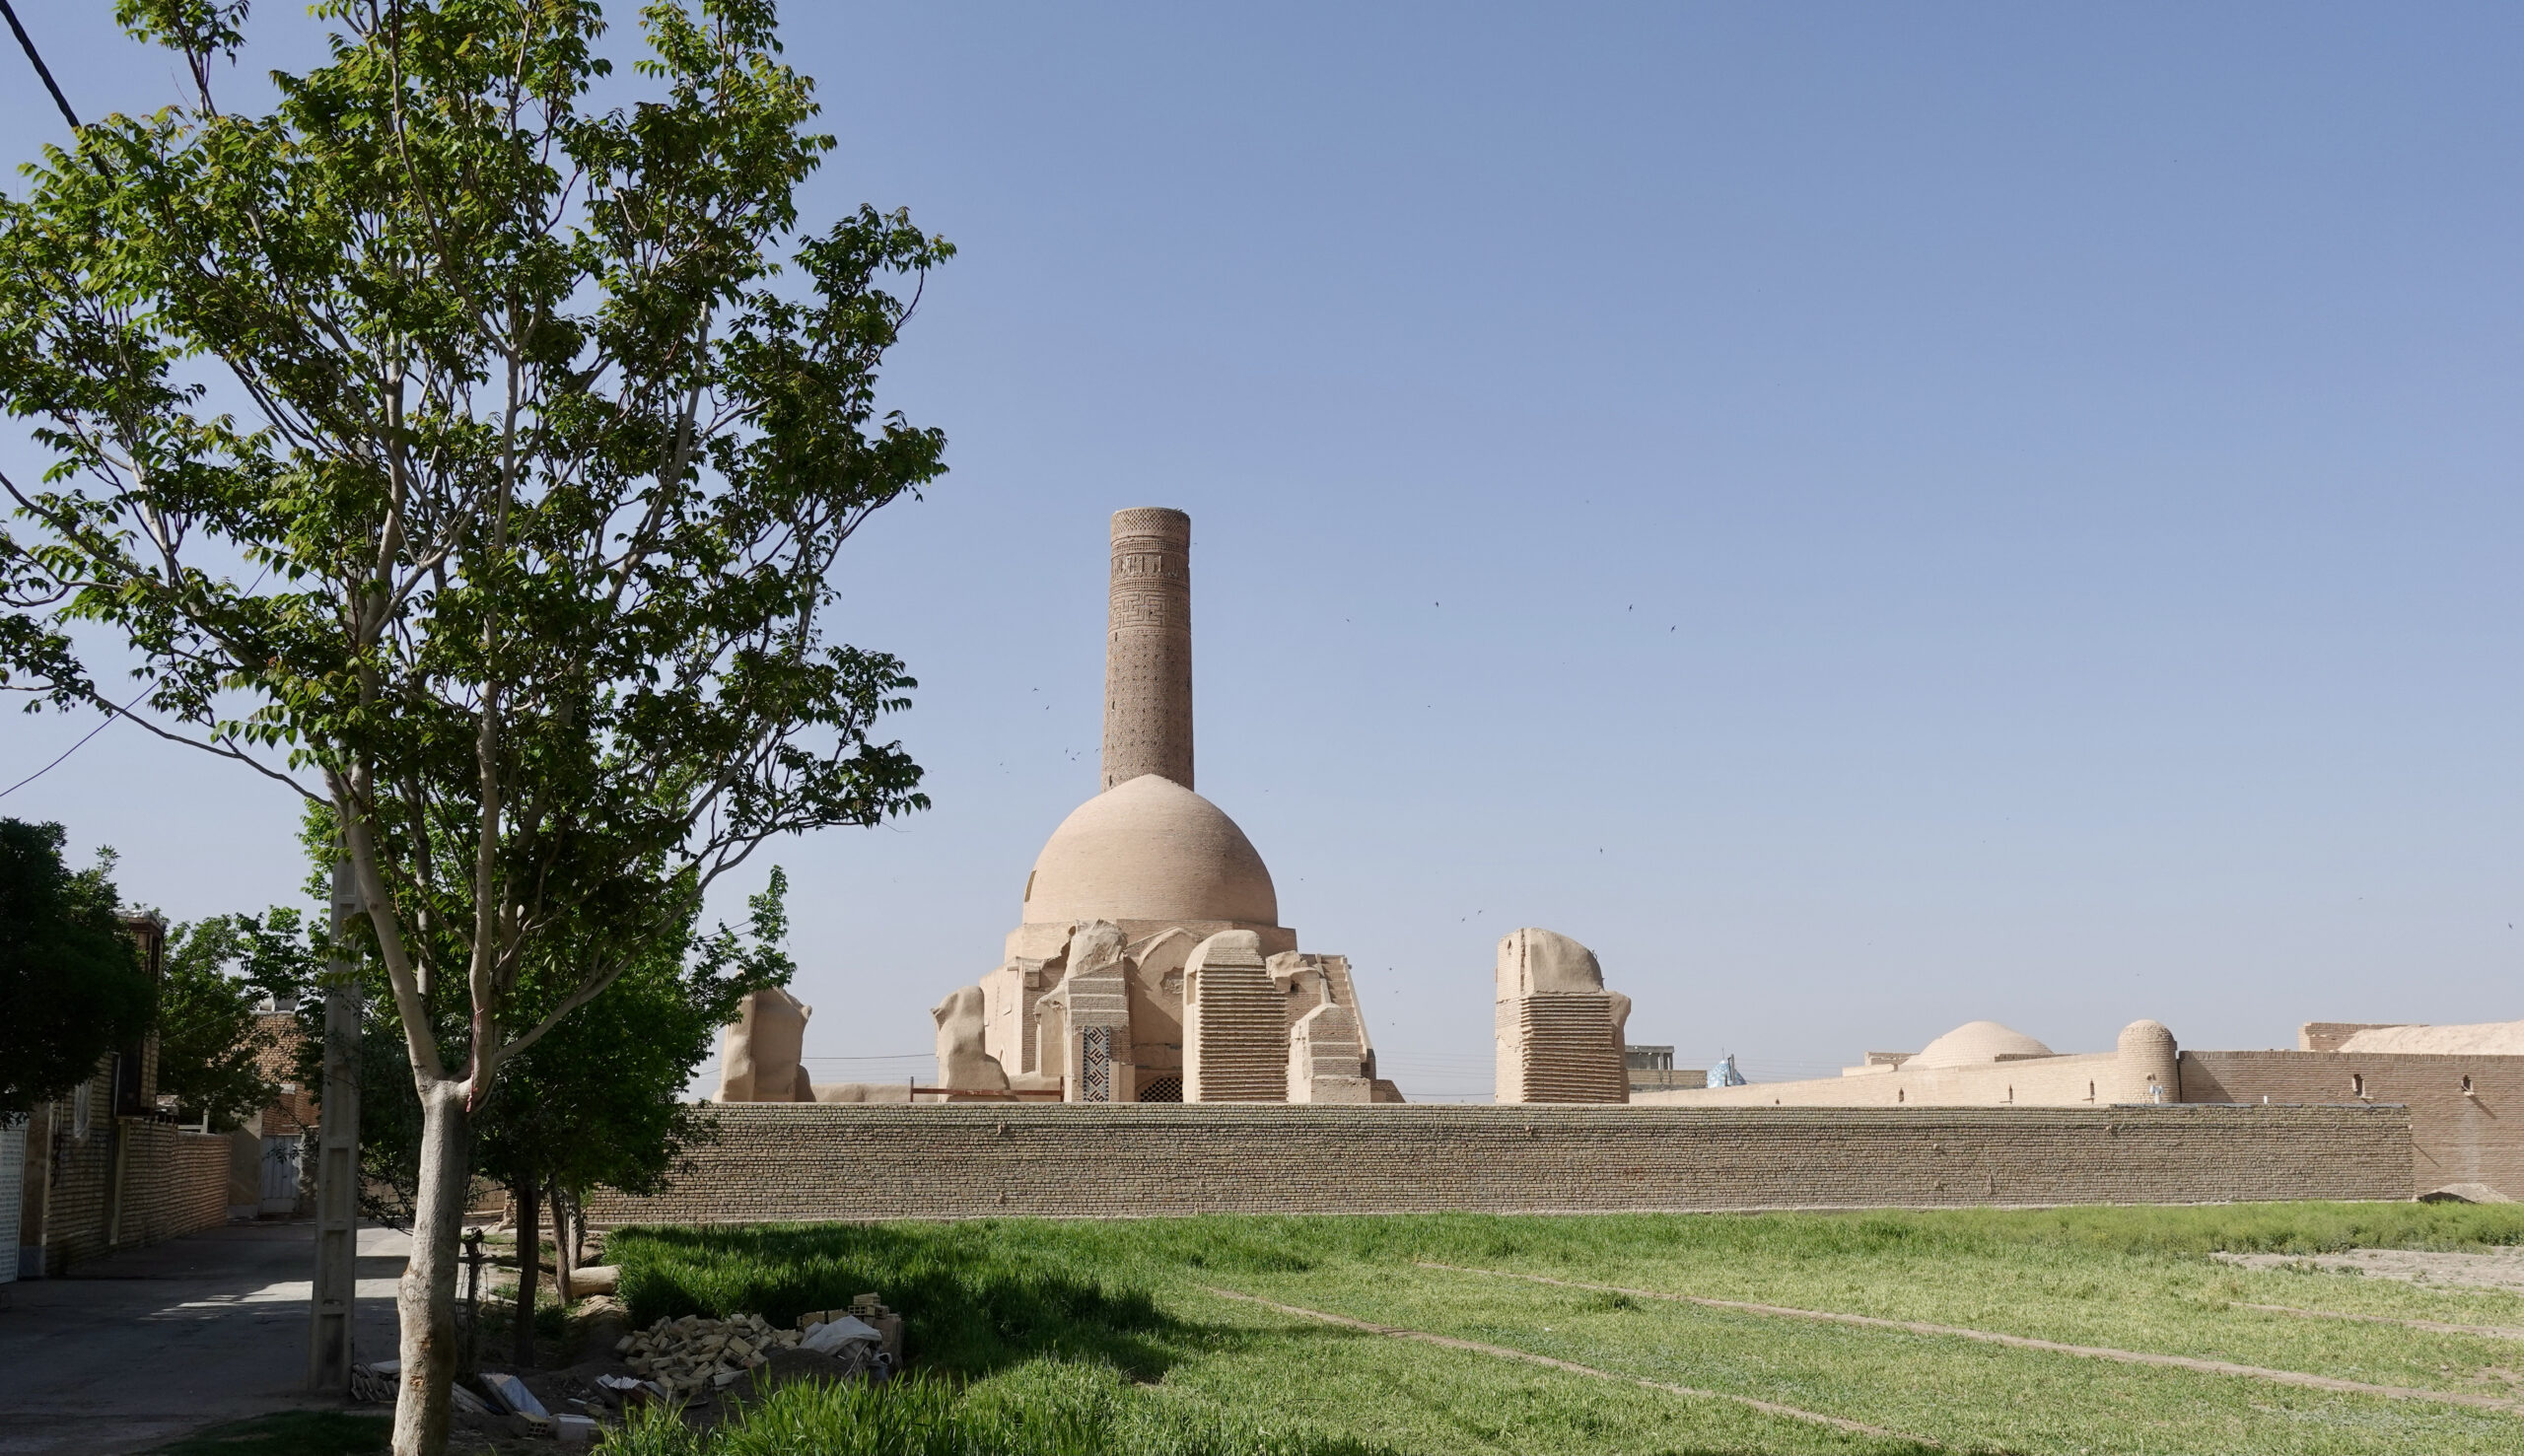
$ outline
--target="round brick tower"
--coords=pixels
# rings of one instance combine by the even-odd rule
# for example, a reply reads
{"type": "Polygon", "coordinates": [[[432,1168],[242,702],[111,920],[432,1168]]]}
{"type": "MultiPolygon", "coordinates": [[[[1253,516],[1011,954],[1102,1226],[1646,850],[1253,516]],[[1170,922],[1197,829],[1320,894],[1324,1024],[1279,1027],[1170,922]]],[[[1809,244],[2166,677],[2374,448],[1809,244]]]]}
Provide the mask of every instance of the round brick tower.
{"type": "Polygon", "coordinates": [[[1108,790],[1147,774],[1156,774],[1187,790],[1194,789],[1188,514],[1167,508],[1136,508],[1117,512],[1112,516],[1107,666],[1101,789],[1108,790]]]}

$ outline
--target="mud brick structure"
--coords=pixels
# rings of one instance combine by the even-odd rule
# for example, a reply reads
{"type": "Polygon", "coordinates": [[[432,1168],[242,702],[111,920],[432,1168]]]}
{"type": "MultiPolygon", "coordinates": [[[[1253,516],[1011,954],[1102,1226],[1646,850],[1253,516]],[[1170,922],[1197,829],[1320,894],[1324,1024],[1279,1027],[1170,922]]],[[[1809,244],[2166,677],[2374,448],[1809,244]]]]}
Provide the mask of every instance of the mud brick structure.
{"type": "Polygon", "coordinates": [[[1545,1213],[2173,1203],[2304,1199],[2404,1200],[2413,1195],[2409,1113],[2396,1107],[2167,1106],[1987,1109],[1696,1109],[1631,1106],[915,1105],[760,1104],[714,1108],[723,1141],[696,1150],[696,1167],[657,1197],[591,1196],[590,1220],[603,1224],[1015,1215],[1130,1216],[1209,1213],[1354,1213],[1448,1211],[1545,1213]]]}
{"type": "Polygon", "coordinates": [[[2524,1202],[2524,1057],[2509,1055],[2461,1056],[2396,1053],[2185,1050],[2179,1054],[2180,1096],[2191,1102],[2400,1105],[2412,1120],[2412,1178],[2418,1195],[2451,1189],[2473,1199],[2482,1191],[2524,1202]]]}

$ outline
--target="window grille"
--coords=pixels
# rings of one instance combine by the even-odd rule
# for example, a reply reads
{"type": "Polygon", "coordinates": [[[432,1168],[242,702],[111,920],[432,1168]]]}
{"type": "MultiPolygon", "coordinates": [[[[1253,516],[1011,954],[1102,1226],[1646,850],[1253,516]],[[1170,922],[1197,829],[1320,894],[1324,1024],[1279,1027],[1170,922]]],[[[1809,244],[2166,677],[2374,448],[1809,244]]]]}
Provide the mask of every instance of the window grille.
{"type": "Polygon", "coordinates": [[[1114,1101],[1112,1082],[1112,1027],[1099,1026],[1087,1028],[1081,1033],[1082,1065],[1082,1102],[1108,1103],[1114,1101]]]}

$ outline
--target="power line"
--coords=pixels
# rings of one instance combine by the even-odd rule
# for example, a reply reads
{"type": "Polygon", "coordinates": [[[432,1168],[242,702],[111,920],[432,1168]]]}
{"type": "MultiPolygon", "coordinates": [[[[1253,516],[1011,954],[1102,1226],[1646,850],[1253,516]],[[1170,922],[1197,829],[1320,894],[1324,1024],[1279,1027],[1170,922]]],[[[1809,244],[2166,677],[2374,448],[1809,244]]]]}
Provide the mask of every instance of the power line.
{"type": "Polygon", "coordinates": [[[39,54],[34,42],[7,0],[0,0],[0,16],[5,16],[8,24],[32,64],[74,133],[80,129],[81,124],[65,96],[39,54]]]}
{"type": "MultiPolygon", "coordinates": [[[[4,797],[39,778],[64,761],[105,728],[116,721],[117,715],[106,717],[80,739],[43,767],[5,790],[0,790],[0,797],[4,797]]],[[[6,9],[7,0],[0,0],[0,9],[6,9]]]]}

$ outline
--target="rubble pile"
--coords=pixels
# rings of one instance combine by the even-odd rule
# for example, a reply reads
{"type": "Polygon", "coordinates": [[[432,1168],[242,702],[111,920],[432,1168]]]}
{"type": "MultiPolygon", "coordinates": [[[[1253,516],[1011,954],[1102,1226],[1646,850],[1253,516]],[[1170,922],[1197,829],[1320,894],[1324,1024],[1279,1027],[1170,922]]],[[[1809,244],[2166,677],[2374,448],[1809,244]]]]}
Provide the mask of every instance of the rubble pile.
{"type": "Polygon", "coordinates": [[[795,1348],[804,1337],[801,1331],[776,1329],[758,1315],[742,1315],[724,1320],[689,1316],[656,1321],[649,1329],[625,1337],[614,1347],[633,1372],[648,1379],[670,1397],[683,1397],[723,1389],[765,1361],[771,1350],[795,1348]]]}
{"type": "Polygon", "coordinates": [[[797,1321],[797,1330],[809,1333],[819,1326],[854,1320],[880,1342],[885,1352],[898,1362],[901,1357],[902,1321],[900,1316],[882,1303],[876,1292],[856,1295],[850,1305],[843,1309],[812,1311],[800,1315],[797,1321]]]}
{"type": "Polygon", "coordinates": [[[351,1400],[358,1403],[392,1405],[397,1398],[399,1381],[399,1360],[390,1360],[354,1364],[350,1372],[349,1391],[351,1400]]]}

